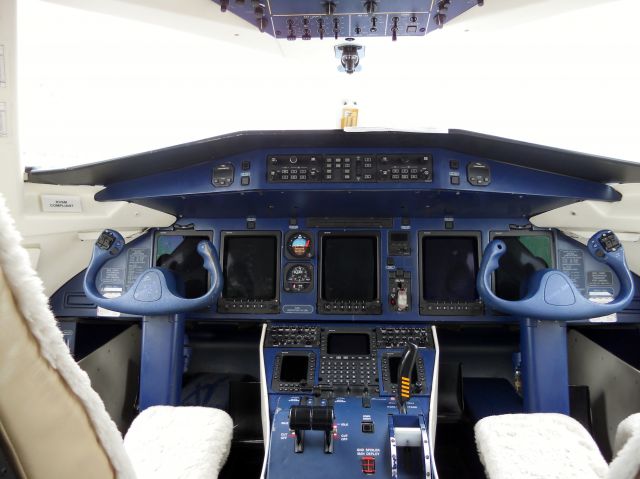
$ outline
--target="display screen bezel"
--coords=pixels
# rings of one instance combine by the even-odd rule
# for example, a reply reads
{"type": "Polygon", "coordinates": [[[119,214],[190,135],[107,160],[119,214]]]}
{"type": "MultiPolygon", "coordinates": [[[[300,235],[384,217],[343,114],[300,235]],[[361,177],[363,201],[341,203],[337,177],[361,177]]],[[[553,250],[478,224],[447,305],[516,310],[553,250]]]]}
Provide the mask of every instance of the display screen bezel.
{"type": "Polygon", "coordinates": [[[274,297],[271,299],[259,299],[251,298],[237,299],[224,297],[224,288],[219,299],[224,302],[252,302],[256,301],[262,303],[274,303],[279,302],[280,294],[281,266],[281,233],[278,231],[221,231],[220,250],[221,266],[223,277],[226,277],[225,271],[226,245],[226,239],[232,237],[246,237],[250,236],[257,237],[274,237],[276,242],[275,251],[276,266],[274,290],[274,297]]]}
{"type": "MultiPolygon", "coordinates": [[[[160,237],[173,236],[178,236],[183,237],[194,236],[206,238],[211,242],[213,242],[213,236],[214,232],[211,230],[188,230],[184,231],[180,230],[156,230],[153,236],[152,252],[151,261],[152,262],[151,267],[158,267],[156,266],[158,259],[158,241],[160,237]]],[[[211,285],[211,274],[205,269],[207,276],[207,281],[205,290],[203,294],[206,292],[211,285]]]]}
{"type": "MultiPolygon", "coordinates": [[[[551,264],[548,268],[556,268],[557,263],[556,244],[556,238],[554,233],[549,230],[512,230],[506,231],[494,230],[489,232],[489,241],[506,237],[535,236],[544,236],[549,237],[551,253],[551,264]]],[[[496,293],[496,283],[495,272],[494,272],[491,279],[492,283],[491,286],[494,293],[496,293]]]]}
{"type": "MultiPolygon", "coordinates": [[[[375,272],[376,276],[374,290],[374,298],[364,302],[371,303],[375,303],[380,301],[380,286],[381,282],[380,265],[380,232],[333,232],[325,231],[318,234],[318,254],[318,301],[321,303],[331,303],[336,301],[324,299],[324,254],[325,238],[350,237],[370,238],[375,240],[375,246],[376,250],[375,259],[375,272]]],[[[353,301],[364,301],[355,299],[353,301]]]]}
{"type": "MultiPolygon", "coordinates": [[[[460,302],[456,301],[448,302],[444,300],[439,301],[427,300],[424,297],[424,283],[425,279],[424,262],[423,256],[424,252],[423,240],[425,237],[434,238],[453,238],[458,237],[471,238],[475,238],[477,251],[477,261],[476,270],[479,271],[482,258],[482,234],[480,231],[460,230],[454,230],[450,231],[421,231],[418,235],[418,252],[419,292],[420,314],[434,314],[432,313],[427,313],[427,306],[436,303],[440,303],[444,305],[450,304],[461,305],[469,305],[474,307],[467,312],[455,311],[455,314],[464,315],[480,314],[478,309],[482,303],[480,297],[475,301],[460,302]]],[[[451,312],[443,311],[443,315],[451,314],[451,312]]]]}

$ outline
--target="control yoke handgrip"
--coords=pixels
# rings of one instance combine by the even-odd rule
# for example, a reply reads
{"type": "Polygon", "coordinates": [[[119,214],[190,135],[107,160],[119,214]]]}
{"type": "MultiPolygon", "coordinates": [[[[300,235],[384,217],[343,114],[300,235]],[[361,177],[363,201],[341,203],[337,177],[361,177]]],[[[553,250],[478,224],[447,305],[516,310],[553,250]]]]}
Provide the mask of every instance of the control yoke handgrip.
{"type": "Polygon", "coordinates": [[[217,298],[222,287],[222,276],[217,252],[211,242],[204,240],[199,242],[197,250],[204,261],[204,268],[209,272],[211,277],[209,289],[205,294],[197,298],[189,299],[179,295],[174,273],[164,268],[150,268],[143,272],[129,289],[119,297],[111,298],[104,297],[98,290],[96,286],[96,279],[103,265],[109,260],[118,256],[123,249],[125,243],[121,234],[114,230],[104,230],[94,245],[91,261],[85,273],[83,286],[86,296],[97,305],[104,308],[122,313],[148,316],[174,314],[201,309],[213,303],[217,298]]]}
{"type": "Polygon", "coordinates": [[[620,284],[620,292],[612,302],[604,304],[595,303],[585,298],[577,289],[570,278],[562,272],[554,269],[545,269],[537,272],[530,278],[528,292],[522,300],[510,301],[497,297],[491,288],[491,277],[493,272],[498,269],[500,258],[508,251],[505,242],[497,239],[490,242],[485,250],[477,280],[477,288],[480,296],[487,305],[496,310],[516,316],[545,320],[577,320],[603,316],[623,310],[633,300],[634,290],[634,282],[625,260],[623,248],[615,234],[609,230],[601,230],[592,236],[587,245],[589,252],[597,261],[607,264],[617,274],[620,284]]]}
{"type": "Polygon", "coordinates": [[[403,352],[400,364],[398,370],[397,401],[399,412],[405,415],[406,411],[406,404],[411,396],[411,380],[417,359],[418,353],[418,347],[415,343],[408,342],[403,352]]]}

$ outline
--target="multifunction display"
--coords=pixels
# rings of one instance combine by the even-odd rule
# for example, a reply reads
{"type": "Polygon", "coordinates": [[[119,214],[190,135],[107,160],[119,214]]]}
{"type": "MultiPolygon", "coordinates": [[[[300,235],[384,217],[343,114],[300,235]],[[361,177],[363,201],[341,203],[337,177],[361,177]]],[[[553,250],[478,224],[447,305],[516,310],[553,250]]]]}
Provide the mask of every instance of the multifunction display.
{"type": "Polygon", "coordinates": [[[336,154],[334,155],[270,155],[267,159],[267,178],[269,183],[311,183],[315,182],[328,183],[352,182],[361,183],[390,182],[431,182],[433,178],[433,164],[432,157],[427,154],[398,154],[378,155],[356,154],[336,154]]]}
{"type": "Polygon", "coordinates": [[[479,267],[480,245],[480,232],[458,232],[451,234],[436,232],[422,232],[420,238],[421,271],[422,269],[420,313],[430,315],[460,315],[481,314],[482,308],[475,284],[479,267]]]}
{"type": "Polygon", "coordinates": [[[220,312],[250,313],[261,312],[279,312],[278,295],[279,259],[279,232],[262,232],[254,234],[246,232],[222,232],[222,262],[224,282],[223,291],[217,307],[220,312]]]}

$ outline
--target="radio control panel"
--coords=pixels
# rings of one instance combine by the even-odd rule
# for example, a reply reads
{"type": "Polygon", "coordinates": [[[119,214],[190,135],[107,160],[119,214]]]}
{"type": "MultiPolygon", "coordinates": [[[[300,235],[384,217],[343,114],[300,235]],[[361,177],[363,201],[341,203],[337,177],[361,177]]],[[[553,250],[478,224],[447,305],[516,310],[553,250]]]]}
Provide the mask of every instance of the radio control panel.
{"type": "Polygon", "coordinates": [[[430,154],[400,154],[378,155],[356,154],[335,155],[270,155],[267,159],[267,179],[269,183],[335,183],[352,182],[356,183],[403,182],[433,182],[433,161],[430,154]]]}

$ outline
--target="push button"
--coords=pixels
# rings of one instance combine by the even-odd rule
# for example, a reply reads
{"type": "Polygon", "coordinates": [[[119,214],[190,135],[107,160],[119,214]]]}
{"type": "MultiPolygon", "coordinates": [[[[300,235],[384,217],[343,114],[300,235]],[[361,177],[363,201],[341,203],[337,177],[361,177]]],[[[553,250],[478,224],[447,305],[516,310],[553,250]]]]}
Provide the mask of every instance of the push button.
{"type": "Polygon", "coordinates": [[[375,473],[375,457],[369,456],[363,456],[361,459],[362,470],[363,474],[368,475],[374,475],[375,473]]]}
{"type": "Polygon", "coordinates": [[[371,421],[365,420],[367,421],[362,421],[361,426],[362,432],[365,433],[373,433],[374,431],[374,423],[371,421]]]}

